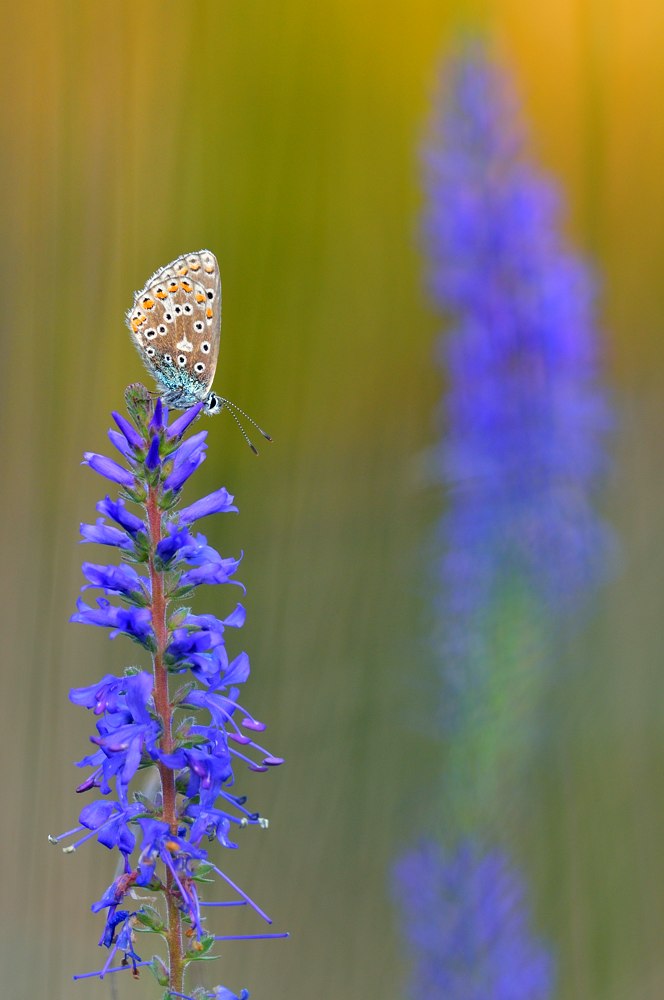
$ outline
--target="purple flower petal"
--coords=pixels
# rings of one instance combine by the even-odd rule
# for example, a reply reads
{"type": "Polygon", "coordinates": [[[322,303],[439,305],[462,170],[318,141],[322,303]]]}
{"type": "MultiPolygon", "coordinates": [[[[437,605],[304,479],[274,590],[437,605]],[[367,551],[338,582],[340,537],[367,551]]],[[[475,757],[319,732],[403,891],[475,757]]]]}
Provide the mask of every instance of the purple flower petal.
{"type": "Polygon", "coordinates": [[[187,460],[173,470],[165,480],[163,485],[165,490],[179,490],[205,459],[205,455],[202,451],[198,451],[187,460]]]}
{"type": "Polygon", "coordinates": [[[199,402],[186,411],[174,421],[172,425],[167,429],[166,434],[167,439],[170,440],[183,434],[191,423],[199,414],[203,408],[204,402],[199,402]]]}
{"type": "Polygon", "coordinates": [[[179,522],[189,524],[196,520],[215,513],[226,512],[237,512],[237,507],[233,505],[234,496],[228,493],[225,488],[221,488],[207,496],[182,509],[179,514],[179,522]]]}
{"type": "Polygon", "coordinates": [[[100,544],[110,545],[125,549],[132,549],[133,545],[131,538],[124,532],[112,526],[106,525],[103,518],[99,518],[95,525],[85,524],[80,524],[80,532],[85,542],[92,542],[100,544]]]}
{"type": "Polygon", "coordinates": [[[133,474],[108,457],[86,451],[83,464],[88,465],[101,475],[121,485],[129,487],[134,486],[135,480],[133,474]]]}
{"type": "Polygon", "coordinates": [[[125,502],[121,499],[114,501],[107,496],[104,500],[100,501],[95,505],[98,512],[113,519],[132,535],[136,535],[140,531],[145,531],[146,527],[143,521],[127,510],[125,502]]]}
{"type": "Polygon", "coordinates": [[[150,470],[156,469],[160,462],[160,454],[159,456],[160,441],[158,435],[154,435],[151,441],[151,443],[145,459],[145,467],[150,470]]]}
{"type": "Polygon", "coordinates": [[[113,411],[112,415],[118,427],[125,437],[128,443],[135,449],[142,449],[144,446],[144,441],[129,421],[118,412],[113,411]]]}

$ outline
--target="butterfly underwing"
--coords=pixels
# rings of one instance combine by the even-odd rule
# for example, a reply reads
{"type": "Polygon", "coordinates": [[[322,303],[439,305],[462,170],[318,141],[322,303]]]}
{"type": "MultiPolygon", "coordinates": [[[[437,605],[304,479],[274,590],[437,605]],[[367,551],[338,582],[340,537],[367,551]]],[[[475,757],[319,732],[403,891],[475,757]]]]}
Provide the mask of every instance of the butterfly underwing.
{"type": "Polygon", "coordinates": [[[224,403],[211,389],[218,360],[221,318],[221,283],[218,261],[208,249],[183,255],[155,272],[140,291],[135,293],[133,305],[126,315],[126,321],[139,354],[145,366],[155,379],[167,404],[174,409],[186,409],[203,400],[207,413],[219,413],[224,403]]]}

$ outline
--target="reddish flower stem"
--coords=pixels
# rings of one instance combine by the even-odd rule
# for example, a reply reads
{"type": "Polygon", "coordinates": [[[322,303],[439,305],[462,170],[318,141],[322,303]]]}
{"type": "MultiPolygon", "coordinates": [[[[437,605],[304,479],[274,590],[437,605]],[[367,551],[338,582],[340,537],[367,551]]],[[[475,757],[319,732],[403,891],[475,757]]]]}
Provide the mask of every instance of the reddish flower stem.
{"type": "MultiPolygon", "coordinates": [[[[150,539],[149,569],[152,597],[152,622],[156,643],[156,650],[153,656],[154,678],[155,682],[154,693],[155,708],[162,725],[160,749],[169,755],[173,750],[172,719],[167,670],[164,663],[164,654],[168,641],[167,618],[167,600],[165,596],[163,573],[156,571],[154,559],[157,545],[162,537],[162,514],[158,504],[158,487],[152,485],[148,491],[146,506],[150,539]]],[[[166,895],[168,916],[169,988],[182,993],[184,974],[181,912],[178,906],[179,893],[171,871],[166,869],[166,895]]],[[[169,826],[173,835],[177,834],[178,825],[176,802],[175,776],[173,770],[160,763],[158,767],[161,781],[163,804],[163,819],[169,826]]]]}

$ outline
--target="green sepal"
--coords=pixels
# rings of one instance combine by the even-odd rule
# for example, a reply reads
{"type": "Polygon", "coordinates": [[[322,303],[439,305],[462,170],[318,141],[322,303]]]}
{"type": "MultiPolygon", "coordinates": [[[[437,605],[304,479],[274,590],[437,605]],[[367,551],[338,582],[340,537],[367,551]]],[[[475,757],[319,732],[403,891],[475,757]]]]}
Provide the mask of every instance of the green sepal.
{"type": "MultiPolygon", "coordinates": [[[[203,960],[214,944],[215,943],[214,936],[210,935],[205,935],[199,939],[200,950],[190,949],[184,953],[183,959],[187,962],[203,960]]],[[[208,956],[211,957],[219,957],[217,956],[208,956]]]]}
{"type": "Polygon", "coordinates": [[[186,618],[192,611],[191,607],[179,607],[169,616],[168,624],[170,629],[174,629],[181,626],[186,618]]]}
{"type": "Polygon", "coordinates": [[[131,489],[128,487],[122,487],[119,492],[119,496],[136,504],[143,505],[147,498],[147,494],[145,490],[141,485],[136,489],[131,489]]]}
{"type": "Polygon", "coordinates": [[[209,862],[202,862],[191,876],[193,881],[209,883],[214,883],[214,878],[207,878],[208,875],[214,872],[214,868],[209,862]]]}
{"type": "Polygon", "coordinates": [[[189,681],[177,689],[172,699],[172,704],[174,708],[178,707],[181,703],[185,701],[189,693],[198,686],[194,681],[189,681]]]}
{"type": "MultiPolygon", "coordinates": [[[[153,956],[152,961],[149,967],[160,986],[167,987],[169,986],[169,977],[168,970],[162,959],[158,956],[153,956]]],[[[165,996],[169,996],[168,992],[165,996]]]]}
{"type": "Polygon", "coordinates": [[[137,665],[131,665],[124,668],[124,676],[128,677],[130,676],[134,676],[142,672],[143,668],[137,665]]]}
{"type": "Polygon", "coordinates": [[[144,904],[136,913],[136,917],[139,923],[143,925],[147,930],[157,933],[164,933],[167,929],[158,910],[148,904],[144,904]]]}
{"type": "MultiPolygon", "coordinates": [[[[189,780],[188,776],[185,774],[180,774],[175,781],[175,788],[177,793],[184,795],[188,786],[189,780]]],[[[179,746],[177,746],[173,749],[179,749],[179,746]]]]}
{"type": "Polygon", "coordinates": [[[183,747],[187,749],[194,748],[207,742],[207,737],[197,734],[192,736],[187,735],[178,741],[179,747],[183,747]]]}
{"type": "MultiPolygon", "coordinates": [[[[155,802],[148,797],[143,791],[135,791],[133,794],[134,801],[145,807],[147,813],[151,815],[154,813],[156,806],[155,802]]],[[[152,765],[154,766],[154,761],[151,761],[152,765]]]]}
{"type": "Polygon", "coordinates": [[[185,586],[174,589],[168,596],[170,600],[176,601],[180,601],[190,596],[194,592],[195,588],[194,586],[185,586]]]}
{"type": "Polygon", "coordinates": [[[155,469],[151,470],[146,470],[146,479],[148,486],[155,488],[159,487],[161,476],[161,468],[158,464],[155,469]]]}
{"type": "Polygon", "coordinates": [[[194,716],[187,716],[179,722],[175,731],[176,738],[181,747],[187,740],[189,727],[196,724],[196,720],[194,716]]]}
{"type": "Polygon", "coordinates": [[[166,512],[171,510],[178,504],[180,497],[180,491],[168,490],[160,496],[158,503],[161,510],[166,512]]]}
{"type": "Polygon", "coordinates": [[[141,607],[149,607],[152,601],[144,594],[138,591],[134,591],[129,594],[122,594],[118,595],[121,602],[128,606],[141,607]]]}
{"type": "Polygon", "coordinates": [[[148,563],[150,553],[149,546],[149,539],[145,532],[139,531],[133,539],[134,547],[132,551],[123,551],[122,556],[123,560],[130,563],[148,563]]]}

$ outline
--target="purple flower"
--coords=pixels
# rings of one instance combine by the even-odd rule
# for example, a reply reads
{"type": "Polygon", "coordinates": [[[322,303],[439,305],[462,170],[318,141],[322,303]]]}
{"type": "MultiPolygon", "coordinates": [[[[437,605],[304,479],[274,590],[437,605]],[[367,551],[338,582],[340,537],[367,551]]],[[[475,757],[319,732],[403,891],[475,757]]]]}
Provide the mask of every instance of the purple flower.
{"type": "Polygon", "coordinates": [[[83,537],[84,541],[114,546],[121,548],[132,549],[132,542],[125,532],[111,526],[106,525],[103,518],[99,518],[95,525],[85,524],[80,524],[80,532],[83,537]]]}
{"type": "Polygon", "coordinates": [[[166,436],[168,440],[172,440],[183,435],[189,426],[198,416],[203,408],[205,403],[201,402],[196,404],[184,413],[171,424],[170,428],[167,429],[166,436]]]}
{"type": "Polygon", "coordinates": [[[212,585],[228,583],[232,583],[245,589],[241,582],[230,579],[240,564],[240,559],[226,558],[221,558],[217,560],[203,563],[183,574],[180,580],[181,587],[194,587],[203,584],[208,584],[212,585]]]}
{"type": "Polygon", "coordinates": [[[134,475],[114,461],[104,456],[95,453],[87,452],[84,455],[84,464],[88,465],[101,475],[121,485],[129,487],[134,486],[134,475]]]}
{"type": "Polygon", "coordinates": [[[90,563],[83,563],[82,567],[83,573],[89,582],[88,587],[100,587],[112,594],[122,594],[128,596],[144,596],[148,581],[142,579],[131,566],[124,564],[117,566],[103,566],[90,563]]]}
{"type": "Polygon", "coordinates": [[[553,993],[553,964],[549,950],[532,934],[524,880],[500,851],[483,852],[475,843],[464,841],[448,854],[432,843],[426,843],[404,855],[395,868],[395,893],[401,914],[402,932],[411,953],[412,967],[408,997],[447,1000],[549,1000],[553,993]]]}
{"type": "Polygon", "coordinates": [[[205,452],[200,448],[184,461],[177,465],[164,481],[164,489],[169,490],[176,491],[180,490],[189,477],[193,474],[205,459],[205,452]]]}
{"type": "Polygon", "coordinates": [[[112,713],[122,711],[126,706],[126,696],[128,689],[133,700],[135,693],[143,693],[145,701],[152,690],[152,676],[146,673],[131,674],[126,677],[115,677],[111,674],[107,674],[96,684],[92,684],[88,687],[74,688],[69,692],[69,700],[75,705],[80,705],[84,708],[91,708],[95,715],[101,715],[104,711],[112,713]],[[139,680],[130,680],[130,678],[139,678],[139,680]]]}
{"type": "Polygon", "coordinates": [[[184,463],[193,457],[197,456],[207,450],[206,440],[207,436],[207,431],[203,430],[182,442],[178,448],[171,454],[170,459],[173,463],[175,468],[179,468],[184,463]]]}
{"type": "Polygon", "coordinates": [[[110,441],[122,455],[126,459],[131,461],[134,457],[134,451],[127,441],[125,437],[117,431],[109,429],[107,433],[110,441]]]}
{"type": "Polygon", "coordinates": [[[439,355],[446,374],[445,433],[440,449],[440,470],[452,491],[442,530],[445,548],[441,571],[447,604],[443,631],[453,622],[466,637],[476,631],[468,616],[487,607],[510,579],[557,616],[576,610],[580,597],[604,576],[608,534],[593,506],[607,462],[604,441],[610,422],[608,405],[600,383],[593,280],[584,261],[566,246],[561,232],[559,198],[555,185],[527,159],[521,130],[515,123],[515,99],[504,76],[479,45],[464,49],[447,76],[446,103],[436,112],[425,162],[428,203],[425,230],[433,297],[452,324],[441,339],[439,355]]]}
{"type": "Polygon", "coordinates": [[[157,400],[152,418],[149,424],[149,430],[153,431],[162,429],[168,424],[168,407],[163,402],[162,398],[160,396],[157,400]]]}
{"type": "MultiPolygon", "coordinates": [[[[81,525],[83,539],[119,548],[123,560],[118,566],[83,562],[84,589],[99,588],[103,593],[92,605],[79,598],[72,621],[111,629],[111,638],[122,632],[151,653],[152,672],[129,666],[123,676],[106,675],[95,684],[72,689],[70,700],[94,713],[96,732],[89,738],[95,748],[77,764],[90,771],[76,791],[97,796],[83,806],[77,827],[51,841],[74,838],[65,851],[70,853],[91,839],[120,854],[122,871],[91,909],[108,912],[100,943],[109,950],[108,961],[96,976],[151,964],[161,986],[172,986],[178,979],[179,956],[174,971],[159,958],[144,963],[134,949],[135,932],[162,934],[167,920],[152,904],[134,897],[133,887],[148,889],[154,902],[175,899],[181,935],[187,921],[185,963],[206,956],[215,941],[228,939],[207,930],[201,916],[198,886],[209,882],[211,871],[269,923],[269,917],[221,869],[212,865],[200,843],[216,839],[224,848],[237,849],[229,830],[252,824],[268,826],[260,816],[245,809],[245,797],[231,794],[237,762],[259,772],[282,762],[252,738],[265,727],[237,703],[237,686],[250,675],[247,653],[228,656],[225,630],[243,627],[246,611],[240,604],[224,619],[177,606],[177,601],[201,583],[230,583],[241,560],[221,556],[202,535],[191,535],[189,525],[199,516],[232,508],[232,498],[224,488],[185,509],[185,519],[177,514],[178,490],[205,457],[205,430],[182,442],[181,436],[202,407],[194,407],[168,427],[168,413],[160,399],[156,406],[141,387],[129,387],[126,401],[135,427],[117,412],[113,417],[121,433],[111,430],[108,437],[131,466],[131,472],[104,456],[86,453],[87,464],[125,488],[124,496],[144,509],[134,514],[121,499],[107,497],[96,505],[101,516],[96,525],[81,525]],[[160,784],[156,790],[131,793],[138,770],[153,770],[160,784]],[[169,674],[188,675],[177,691],[169,689],[169,674]],[[121,963],[110,967],[119,952],[121,963]],[[109,517],[118,527],[104,523],[109,517]]],[[[193,996],[228,1000],[236,995],[221,987],[195,989],[193,996]]],[[[171,989],[172,996],[188,996],[171,989]]]]}
{"type": "Polygon", "coordinates": [[[145,460],[145,467],[150,470],[155,469],[160,463],[160,440],[158,435],[154,435],[151,441],[145,460]]]}
{"type": "Polygon", "coordinates": [[[97,800],[86,805],[81,812],[79,819],[80,823],[85,827],[96,832],[98,842],[110,849],[117,847],[123,855],[130,855],[135,847],[136,838],[128,822],[142,811],[140,804],[124,807],[115,802],[101,800],[97,800]]]}
{"type": "Polygon", "coordinates": [[[114,501],[107,496],[104,500],[97,502],[96,507],[97,511],[103,515],[108,516],[122,527],[125,531],[134,536],[140,531],[146,531],[145,523],[140,518],[128,511],[123,500],[119,499],[114,501]]]}
{"type": "Polygon", "coordinates": [[[134,428],[130,422],[123,416],[114,410],[112,416],[116,424],[126,439],[128,444],[136,451],[144,447],[144,439],[134,428]]]}
{"type": "Polygon", "coordinates": [[[166,565],[170,562],[179,554],[181,549],[196,545],[195,539],[189,533],[187,527],[181,528],[174,524],[170,524],[167,529],[168,534],[158,542],[156,549],[156,553],[162,563],[166,565]]]}
{"type": "Polygon", "coordinates": [[[201,518],[215,513],[228,512],[237,512],[237,507],[233,505],[234,498],[224,487],[205,497],[183,509],[179,513],[179,522],[185,524],[190,524],[201,518]]]}
{"type": "Polygon", "coordinates": [[[120,608],[112,605],[104,598],[97,598],[97,609],[86,605],[80,597],[77,602],[78,612],[70,618],[70,622],[75,622],[112,628],[111,638],[115,638],[120,632],[126,634],[131,638],[149,648],[152,644],[153,636],[151,625],[151,611],[147,608],[120,608]]]}

